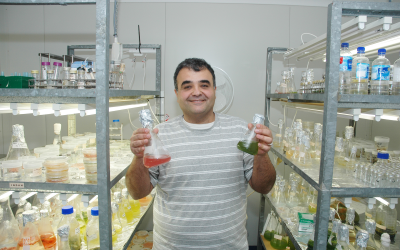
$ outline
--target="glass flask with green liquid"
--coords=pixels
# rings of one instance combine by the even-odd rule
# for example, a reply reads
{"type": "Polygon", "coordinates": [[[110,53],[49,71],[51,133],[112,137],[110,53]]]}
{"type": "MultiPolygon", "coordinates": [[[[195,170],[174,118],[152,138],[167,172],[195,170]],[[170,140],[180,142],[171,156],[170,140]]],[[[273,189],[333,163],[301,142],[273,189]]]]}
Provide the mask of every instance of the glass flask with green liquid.
{"type": "Polygon", "coordinates": [[[255,130],[257,124],[261,124],[264,122],[265,118],[264,116],[259,114],[255,114],[253,118],[253,128],[248,130],[244,135],[242,139],[238,142],[237,147],[240,150],[247,153],[252,155],[256,155],[258,152],[258,142],[256,136],[255,130]]]}

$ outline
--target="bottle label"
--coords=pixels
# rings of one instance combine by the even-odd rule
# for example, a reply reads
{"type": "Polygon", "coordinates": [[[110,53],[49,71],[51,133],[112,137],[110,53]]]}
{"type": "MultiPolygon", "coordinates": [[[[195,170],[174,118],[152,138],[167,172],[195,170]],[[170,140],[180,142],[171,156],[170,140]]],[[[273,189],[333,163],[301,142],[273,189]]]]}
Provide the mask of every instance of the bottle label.
{"type": "Polygon", "coordinates": [[[282,236],[280,235],[275,234],[274,237],[274,238],[278,240],[282,240],[282,236]]]}
{"type": "Polygon", "coordinates": [[[389,68],[390,70],[390,65],[373,65],[372,69],[371,80],[385,80],[389,81],[390,79],[390,73],[389,68]]]}
{"type": "Polygon", "coordinates": [[[29,247],[30,243],[30,237],[23,237],[23,243],[24,247],[27,246],[29,247]]]}
{"type": "Polygon", "coordinates": [[[344,57],[340,57],[341,64],[340,65],[340,71],[344,72],[345,71],[351,71],[352,69],[352,57],[350,56],[342,56],[344,57]]]}
{"type": "Polygon", "coordinates": [[[27,144],[24,142],[19,141],[17,142],[13,142],[12,144],[12,148],[20,148],[22,149],[27,148],[27,144]]]}
{"type": "Polygon", "coordinates": [[[80,233],[80,228],[78,226],[75,230],[75,234],[79,235],[80,233]]]}
{"type": "Polygon", "coordinates": [[[367,63],[357,63],[356,70],[356,78],[359,79],[368,79],[369,77],[369,64],[367,63]]]}
{"type": "Polygon", "coordinates": [[[382,230],[386,230],[386,227],[382,225],[378,224],[376,224],[376,227],[382,229],[382,230]]]}

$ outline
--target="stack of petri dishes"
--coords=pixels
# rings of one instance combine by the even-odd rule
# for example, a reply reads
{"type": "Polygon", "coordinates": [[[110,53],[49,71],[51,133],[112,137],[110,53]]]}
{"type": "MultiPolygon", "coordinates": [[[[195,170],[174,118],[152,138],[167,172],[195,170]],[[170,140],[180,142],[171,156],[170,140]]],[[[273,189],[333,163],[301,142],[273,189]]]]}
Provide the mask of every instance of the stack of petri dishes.
{"type": "Polygon", "coordinates": [[[88,184],[97,184],[97,152],[96,148],[87,148],[83,150],[84,159],[83,157],[83,160],[85,169],[86,179],[88,184]]]}
{"type": "Polygon", "coordinates": [[[58,183],[68,183],[69,181],[69,165],[68,161],[69,161],[68,157],[60,156],[56,157],[47,158],[44,162],[43,165],[45,168],[46,180],[47,182],[58,183]]]}

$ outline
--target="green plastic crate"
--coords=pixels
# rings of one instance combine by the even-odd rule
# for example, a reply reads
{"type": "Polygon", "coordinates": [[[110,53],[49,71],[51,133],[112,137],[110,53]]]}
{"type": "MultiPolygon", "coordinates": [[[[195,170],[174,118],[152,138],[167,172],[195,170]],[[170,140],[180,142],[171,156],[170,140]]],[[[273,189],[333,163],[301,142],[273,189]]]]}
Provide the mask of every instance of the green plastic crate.
{"type": "Polygon", "coordinates": [[[0,88],[29,88],[29,79],[33,79],[33,77],[17,76],[10,76],[6,77],[0,77],[0,88]]]}

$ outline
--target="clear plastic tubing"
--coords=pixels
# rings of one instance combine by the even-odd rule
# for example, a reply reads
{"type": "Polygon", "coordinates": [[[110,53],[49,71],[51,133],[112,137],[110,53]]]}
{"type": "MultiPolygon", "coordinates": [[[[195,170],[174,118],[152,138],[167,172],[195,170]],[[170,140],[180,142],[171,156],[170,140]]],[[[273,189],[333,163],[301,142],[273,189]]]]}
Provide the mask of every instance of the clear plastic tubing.
{"type": "Polygon", "coordinates": [[[376,59],[372,62],[371,83],[371,90],[370,94],[373,95],[389,95],[389,91],[390,71],[390,61],[385,57],[386,51],[385,49],[379,49],[378,52],[378,58],[376,59]]]}

